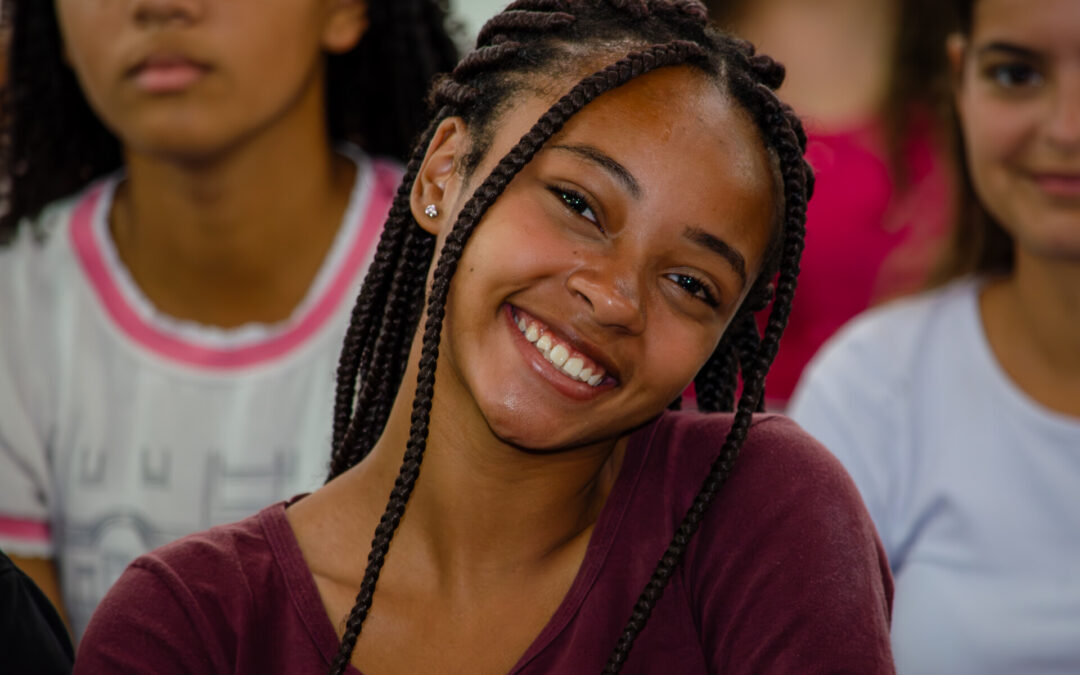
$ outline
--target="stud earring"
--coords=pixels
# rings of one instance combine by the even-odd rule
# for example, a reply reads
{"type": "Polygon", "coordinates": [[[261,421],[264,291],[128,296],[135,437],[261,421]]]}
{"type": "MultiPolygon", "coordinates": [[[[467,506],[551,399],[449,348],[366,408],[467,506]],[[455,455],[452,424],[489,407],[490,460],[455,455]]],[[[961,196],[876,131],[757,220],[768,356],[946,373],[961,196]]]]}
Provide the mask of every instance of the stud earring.
{"type": "Polygon", "coordinates": [[[424,210],[424,213],[430,218],[436,218],[439,214],[438,207],[434,204],[428,204],[424,210]]]}

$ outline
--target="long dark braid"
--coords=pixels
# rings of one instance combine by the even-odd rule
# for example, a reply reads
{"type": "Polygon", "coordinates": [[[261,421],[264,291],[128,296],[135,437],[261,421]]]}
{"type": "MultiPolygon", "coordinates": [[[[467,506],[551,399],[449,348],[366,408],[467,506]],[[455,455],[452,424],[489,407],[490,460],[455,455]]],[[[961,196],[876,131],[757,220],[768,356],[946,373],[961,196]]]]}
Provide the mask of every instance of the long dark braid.
{"type": "MultiPolygon", "coordinates": [[[[426,233],[417,227],[410,214],[409,195],[422,162],[422,155],[414,154],[407,167],[352,314],[339,361],[333,430],[333,450],[330,473],[331,478],[358,461],[370,450],[370,444],[356,457],[347,454],[344,449],[357,447],[355,435],[373,420],[389,414],[390,400],[373,395],[372,389],[382,388],[382,381],[394,380],[394,372],[383,372],[379,381],[374,381],[372,363],[381,364],[388,368],[398,365],[402,368],[396,379],[399,383],[403,374],[404,358],[401,363],[375,358],[378,343],[387,344],[397,334],[400,339],[410,341],[413,324],[402,331],[401,300],[415,295],[416,290],[402,287],[410,283],[423,294],[423,274],[402,274],[418,260],[424,268],[430,263],[434,238],[428,235],[426,244],[420,245],[426,233]],[[357,379],[362,381],[357,419],[353,415],[357,379]],[[386,308],[382,313],[375,311],[380,305],[386,308]]],[[[422,136],[418,145],[425,147],[433,137],[439,118],[435,119],[422,136]]],[[[414,302],[410,307],[419,308],[422,303],[414,302]]],[[[381,434],[382,425],[376,428],[381,434]]]]}
{"type": "Polygon", "coordinates": [[[392,400],[400,388],[404,366],[376,356],[380,344],[393,345],[407,353],[412,340],[397,333],[415,328],[427,265],[417,267],[419,248],[406,251],[406,237],[419,229],[409,209],[409,190],[437,122],[456,114],[466,119],[475,149],[463,168],[470,171],[486,149],[486,134],[494,112],[525,76],[557,67],[584,44],[611,37],[634,38],[645,48],[586,78],[549,109],[474,191],[448,236],[434,272],[427,310],[409,440],[398,478],[376,531],[357,601],[346,621],[342,644],[330,672],[344,673],[368,612],[389,545],[417,479],[426,444],[441,330],[450,283],[466,242],[488,208],[516,174],[563,124],[593,98],[653,69],[669,65],[692,64],[721,79],[735,100],[750,112],[780,166],[784,193],[782,224],[748,302],[698,377],[700,409],[715,410],[730,406],[740,370],[744,386],[731,430],[701,491],[643,593],[607,667],[617,672],[718,489],[728,476],[762,397],[763,382],[789,313],[802,245],[806,203],[812,188],[812,176],[801,155],[805,142],[798,119],[771,94],[782,78],[782,69],[766,58],[755,56],[748,44],[720,35],[707,26],[704,9],[696,0],[616,0],[581,2],[570,0],[519,0],[485,26],[478,40],[478,49],[437,85],[432,98],[440,110],[411,161],[409,174],[398,195],[360,299],[341,359],[330,479],[365,458],[383,431],[392,400]],[[777,272],[774,301],[763,336],[759,338],[751,311],[767,304],[777,272]],[[416,279],[398,278],[410,269],[416,279]]]}
{"type": "MultiPolygon", "coordinates": [[[[3,10],[11,30],[7,82],[0,94],[0,172],[8,181],[0,181],[0,202],[6,202],[7,210],[0,215],[0,246],[14,238],[20,220],[36,216],[50,202],[78,191],[93,179],[119,169],[123,160],[120,142],[91,109],[71,68],[63,61],[63,46],[53,0],[5,0],[3,10]]],[[[332,141],[352,140],[371,154],[384,154],[405,159],[426,121],[425,97],[433,77],[454,67],[457,51],[446,27],[445,0],[368,0],[368,30],[354,50],[327,58],[327,119],[332,141]]]]}
{"type": "MultiPolygon", "coordinates": [[[[736,70],[732,77],[732,92],[750,111],[761,110],[764,114],[755,117],[768,143],[779,155],[785,199],[779,268],[774,301],[763,335],[754,349],[758,328],[749,312],[740,317],[735,342],[742,342],[748,349],[729,344],[720,364],[730,363],[730,350],[739,351],[738,360],[743,373],[743,388],[731,428],[698,493],[634,607],[631,616],[605,668],[604,673],[616,673],[621,669],[638,635],[645,625],[654,607],[716,495],[728,478],[750,427],[753,412],[759,408],[763,396],[765,376],[776,354],[781,336],[788,320],[796,286],[800,259],[804,244],[806,208],[813,186],[812,173],[803,160],[806,139],[798,119],[771,92],[782,81],[782,73],[777,76],[773,85],[753,82],[750,74],[736,70]]],[[[752,74],[757,67],[769,71],[772,64],[754,56],[748,43],[739,43],[735,57],[744,56],[752,74]]],[[[713,401],[699,399],[699,408],[708,411],[713,401]]]]}

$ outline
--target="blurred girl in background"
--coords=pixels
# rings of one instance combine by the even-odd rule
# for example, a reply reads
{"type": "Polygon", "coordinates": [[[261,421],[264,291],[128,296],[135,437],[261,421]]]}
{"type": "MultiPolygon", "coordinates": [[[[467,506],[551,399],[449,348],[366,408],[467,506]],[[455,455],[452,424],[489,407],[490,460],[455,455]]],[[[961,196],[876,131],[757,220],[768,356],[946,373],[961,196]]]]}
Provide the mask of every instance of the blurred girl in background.
{"type": "Polygon", "coordinates": [[[3,91],[0,153],[7,209],[0,222],[0,342],[0,545],[67,613],[77,637],[106,589],[135,556],[174,538],[246,514],[317,481],[325,471],[335,358],[349,317],[350,299],[358,287],[401,173],[396,162],[371,155],[404,156],[425,118],[423,96],[433,74],[453,66],[456,52],[444,29],[444,11],[432,0],[135,0],[121,3],[102,0],[8,0],[3,7],[12,28],[8,82],[3,91]]]}
{"type": "Polygon", "coordinates": [[[965,675],[1080,673],[1080,536],[1080,224],[1080,6],[1072,0],[958,0],[962,31],[947,42],[965,165],[964,217],[958,224],[942,289],[873,311],[845,328],[809,369],[792,403],[792,415],[841,459],[857,483],[883,538],[897,582],[892,638],[899,673],[951,673],[965,675]]]}

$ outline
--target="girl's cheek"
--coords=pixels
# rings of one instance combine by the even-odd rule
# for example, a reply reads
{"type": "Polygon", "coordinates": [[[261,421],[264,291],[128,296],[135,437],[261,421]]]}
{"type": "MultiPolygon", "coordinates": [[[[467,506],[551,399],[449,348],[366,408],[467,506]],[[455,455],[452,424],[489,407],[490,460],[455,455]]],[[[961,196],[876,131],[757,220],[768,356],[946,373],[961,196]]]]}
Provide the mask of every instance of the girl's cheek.
{"type": "Polygon", "coordinates": [[[1025,149],[1025,145],[1032,139],[1038,127],[1039,101],[1010,101],[991,96],[985,96],[972,101],[969,110],[970,123],[966,125],[965,132],[970,143],[979,147],[984,158],[1007,158],[1025,149]]]}

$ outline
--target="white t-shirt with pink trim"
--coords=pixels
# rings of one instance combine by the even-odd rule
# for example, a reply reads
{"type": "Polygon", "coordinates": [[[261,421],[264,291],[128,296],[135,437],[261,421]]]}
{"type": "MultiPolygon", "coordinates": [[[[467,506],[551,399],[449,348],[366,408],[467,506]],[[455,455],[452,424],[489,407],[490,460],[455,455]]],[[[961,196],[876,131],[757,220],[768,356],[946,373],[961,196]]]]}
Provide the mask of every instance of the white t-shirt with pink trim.
{"type": "Polygon", "coordinates": [[[48,206],[36,224],[46,239],[40,242],[28,227],[10,248],[0,250],[0,550],[20,556],[52,556],[58,561],[64,601],[77,637],[100,599],[132,559],[178,537],[248,516],[271,503],[320,486],[328,466],[336,362],[352,306],[401,176],[399,167],[350,151],[359,171],[341,228],[306,298],[285,323],[223,330],[175,320],[159,313],[141,293],[118,258],[106,223],[117,176],[95,183],[80,194],[48,206]]]}

